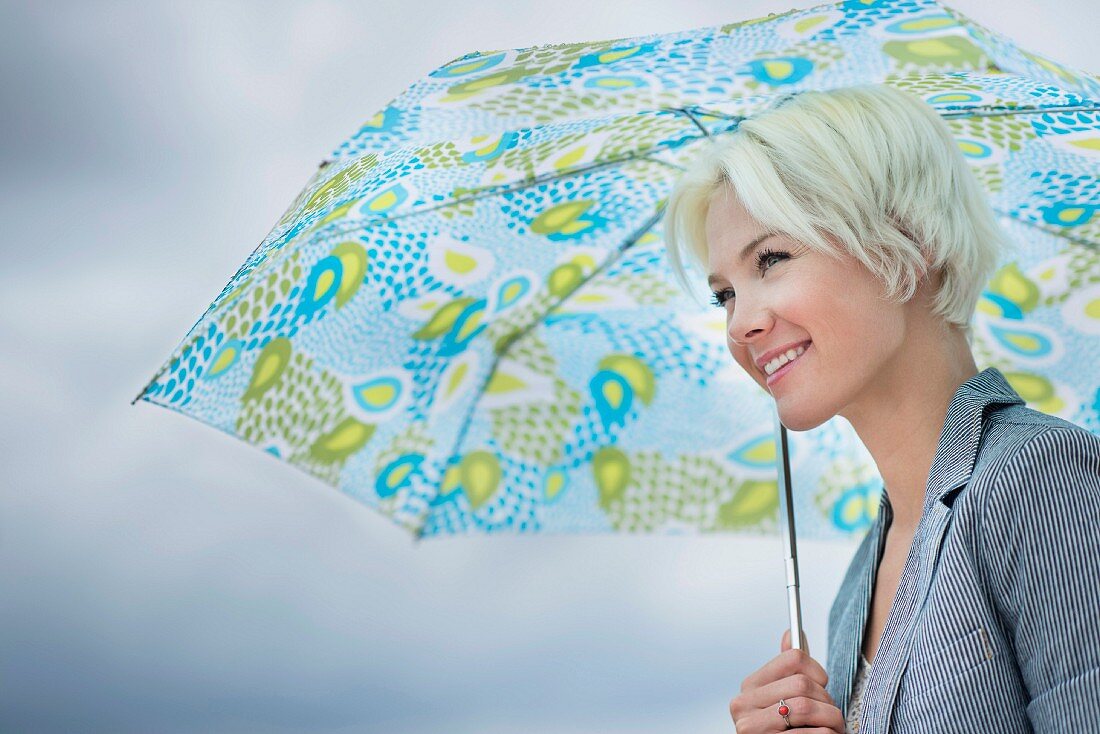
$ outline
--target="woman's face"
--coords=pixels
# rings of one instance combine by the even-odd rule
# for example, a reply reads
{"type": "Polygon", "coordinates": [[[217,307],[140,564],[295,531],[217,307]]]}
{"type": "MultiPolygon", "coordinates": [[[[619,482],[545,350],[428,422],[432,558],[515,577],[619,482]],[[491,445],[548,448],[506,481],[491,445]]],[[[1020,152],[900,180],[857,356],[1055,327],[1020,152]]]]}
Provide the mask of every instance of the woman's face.
{"type": "Polygon", "coordinates": [[[910,307],[885,300],[883,284],[863,265],[845,252],[838,261],[782,235],[773,235],[742,252],[766,230],[750,216],[726,184],[713,196],[706,221],[711,287],[727,314],[727,345],[736,362],[774,397],[782,423],[791,430],[808,430],[839,414],[850,420],[862,401],[877,393],[889,394],[890,374],[900,374],[910,307]],[[805,345],[805,352],[770,377],[756,361],[787,345],[805,345]]]}

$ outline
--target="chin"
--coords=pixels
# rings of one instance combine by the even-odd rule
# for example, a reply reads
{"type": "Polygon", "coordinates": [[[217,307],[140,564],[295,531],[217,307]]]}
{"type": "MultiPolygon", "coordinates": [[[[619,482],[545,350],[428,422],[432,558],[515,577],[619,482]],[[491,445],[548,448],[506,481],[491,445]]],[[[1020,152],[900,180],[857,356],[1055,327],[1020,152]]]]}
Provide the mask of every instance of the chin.
{"type": "Polygon", "coordinates": [[[821,425],[834,416],[827,411],[822,411],[811,406],[808,410],[805,406],[788,406],[782,398],[776,401],[776,407],[781,422],[788,430],[799,432],[810,430],[821,425]]]}

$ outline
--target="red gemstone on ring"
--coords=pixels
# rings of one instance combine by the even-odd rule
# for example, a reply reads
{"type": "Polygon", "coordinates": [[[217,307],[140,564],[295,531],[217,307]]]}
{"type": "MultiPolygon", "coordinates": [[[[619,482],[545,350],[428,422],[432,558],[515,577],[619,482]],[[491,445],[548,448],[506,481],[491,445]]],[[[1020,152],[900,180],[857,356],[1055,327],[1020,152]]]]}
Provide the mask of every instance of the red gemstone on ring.
{"type": "Polygon", "coordinates": [[[789,707],[788,707],[784,705],[779,707],[778,712],[781,716],[787,716],[789,713],[789,707]]]}

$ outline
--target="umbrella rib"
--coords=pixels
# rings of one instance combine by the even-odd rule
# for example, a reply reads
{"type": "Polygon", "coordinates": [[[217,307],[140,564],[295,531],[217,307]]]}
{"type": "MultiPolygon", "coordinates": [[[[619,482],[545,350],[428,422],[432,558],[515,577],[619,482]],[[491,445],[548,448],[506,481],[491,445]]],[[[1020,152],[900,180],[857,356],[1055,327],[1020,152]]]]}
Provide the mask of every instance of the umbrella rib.
{"type": "Polygon", "coordinates": [[[700,129],[705,137],[710,140],[713,140],[713,136],[710,133],[695,117],[687,108],[671,108],[675,111],[683,113],[700,129]]]}
{"type": "MultiPolygon", "coordinates": [[[[599,265],[574,288],[554,302],[538,317],[534,319],[526,326],[512,335],[495,354],[493,361],[460,428],[448,457],[448,463],[459,451],[481,398],[485,393],[499,363],[509,348],[532,329],[543,322],[547,313],[560,305],[609,266],[621,258],[622,254],[657,224],[663,216],[666,203],[661,201],[657,206],[653,214],[628,238],[618,247],[614,254],[599,265]]],[[[423,536],[423,531],[431,512],[431,504],[416,530],[415,539],[420,540],[423,536]]]]}
{"type": "MultiPolygon", "coordinates": [[[[974,117],[989,116],[1004,116],[1022,114],[1041,114],[1055,112],[1073,112],[1077,111],[1100,112],[1100,105],[1062,105],[1039,107],[1034,106],[1024,107],[1012,107],[1000,105],[982,105],[973,107],[939,113],[942,118],[974,117]]],[[[710,111],[697,107],[704,115],[730,120],[745,120],[745,116],[731,115],[716,111],[710,111]]],[[[703,131],[708,137],[712,137],[691,114],[686,108],[665,108],[687,114],[703,131]]],[[[735,129],[723,131],[719,134],[735,133],[735,129]]]]}
{"type": "MultiPolygon", "coordinates": [[[[380,217],[364,222],[357,220],[346,222],[333,222],[334,225],[344,224],[352,229],[360,229],[378,222],[390,222],[439,210],[488,197],[499,196],[516,192],[553,180],[565,178],[634,160],[645,159],[663,163],[667,163],[651,156],[655,153],[670,148],[657,146],[648,150],[602,161],[560,173],[550,173],[518,183],[505,184],[500,187],[485,189],[475,194],[453,199],[427,208],[422,208],[389,217],[380,217]]],[[[339,203],[337,207],[363,197],[358,196],[339,203]]]]}
{"type": "Polygon", "coordinates": [[[328,234],[342,234],[346,231],[359,231],[377,223],[397,221],[405,218],[419,215],[487,197],[513,193],[550,180],[565,178],[621,163],[636,160],[645,160],[673,168],[684,172],[685,167],[655,157],[655,152],[662,152],[669,148],[659,148],[638,154],[634,154],[593,164],[564,173],[549,174],[519,185],[510,184],[511,188],[502,188],[484,191],[478,194],[459,199],[455,199],[432,207],[409,212],[390,217],[381,217],[363,222],[358,220],[333,222],[328,234]]]}
{"type": "Polygon", "coordinates": [[[1040,107],[1010,107],[994,105],[984,105],[953,112],[941,113],[941,117],[947,119],[952,118],[967,117],[1003,116],[1022,114],[1042,114],[1054,112],[1066,112],[1083,111],[1100,112],[1100,105],[1067,105],[1040,107]]]}
{"type": "MultiPolygon", "coordinates": [[[[477,201],[483,198],[508,194],[523,190],[552,180],[569,177],[634,160],[645,159],[666,163],[650,156],[655,152],[669,149],[669,146],[658,145],[644,152],[635,152],[622,156],[593,163],[564,172],[553,172],[516,182],[483,189],[476,193],[461,197],[457,197],[430,207],[409,211],[393,216],[381,216],[364,222],[359,220],[333,222],[333,232],[340,232],[339,227],[343,225],[350,229],[360,229],[378,222],[390,222],[435,211],[460,204],[477,201]]],[[[326,209],[316,213],[311,219],[318,220],[323,219],[329,209],[334,209],[364,197],[360,195],[349,199],[331,203],[326,209]]],[[[275,249],[277,243],[286,236],[285,234],[268,243],[268,249],[275,249]]],[[[677,112],[684,111],[677,108],[662,108],[657,112],[677,112]]],[[[265,243],[261,242],[249,257],[249,261],[265,243]]],[[[333,161],[325,160],[318,167],[322,169],[333,161]]],[[[699,126],[705,136],[710,137],[709,133],[703,128],[699,126]]],[[[698,124],[692,117],[692,122],[698,124]]]]}
{"type": "MultiPolygon", "coordinates": [[[[1100,112],[1100,105],[1066,105],[1015,107],[1000,105],[980,105],[956,110],[939,113],[942,118],[976,117],[987,116],[1003,116],[1023,114],[1042,114],[1056,112],[1074,112],[1078,111],[1093,112],[1100,112]]],[[[712,111],[696,106],[695,110],[707,116],[730,120],[743,120],[748,118],[738,115],[732,115],[717,111],[712,111]]],[[[703,132],[708,137],[713,137],[698,121],[687,108],[664,108],[672,111],[681,112],[688,116],[703,132]]],[[[723,130],[718,134],[726,134],[736,132],[735,128],[730,130],[723,130]]]]}

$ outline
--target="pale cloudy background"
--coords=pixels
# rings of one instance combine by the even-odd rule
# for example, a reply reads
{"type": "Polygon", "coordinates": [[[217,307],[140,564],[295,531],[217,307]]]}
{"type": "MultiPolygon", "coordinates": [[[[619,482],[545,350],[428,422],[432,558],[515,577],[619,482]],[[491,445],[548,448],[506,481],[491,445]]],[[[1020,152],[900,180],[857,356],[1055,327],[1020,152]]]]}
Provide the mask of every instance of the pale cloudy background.
{"type": "MultiPolygon", "coordinates": [[[[430,540],[418,547],[382,517],[291,467],[200,423],[146,403],[128,404],[279,216],[327,153],[406,86],[463,52],[627,36],[712,25],[790,9],[774,2],[630,1],[479,2],[0,3],[0,211],[4,225],[0,295],[0,730],[16,732],[354,732],[484,734],[731,732],[727,704],[743,677],[772,656],[786,623],[779,541],[654,537],[507,537],[430,540]]],[[[1097,3],[958,0],[953,6],[1031,49],[1092,72],[1100,70],[1097,3]]],[[[824,654],[825,615],[853,546],[803,544],[805,608],[812,653],[824,654]]]]}

